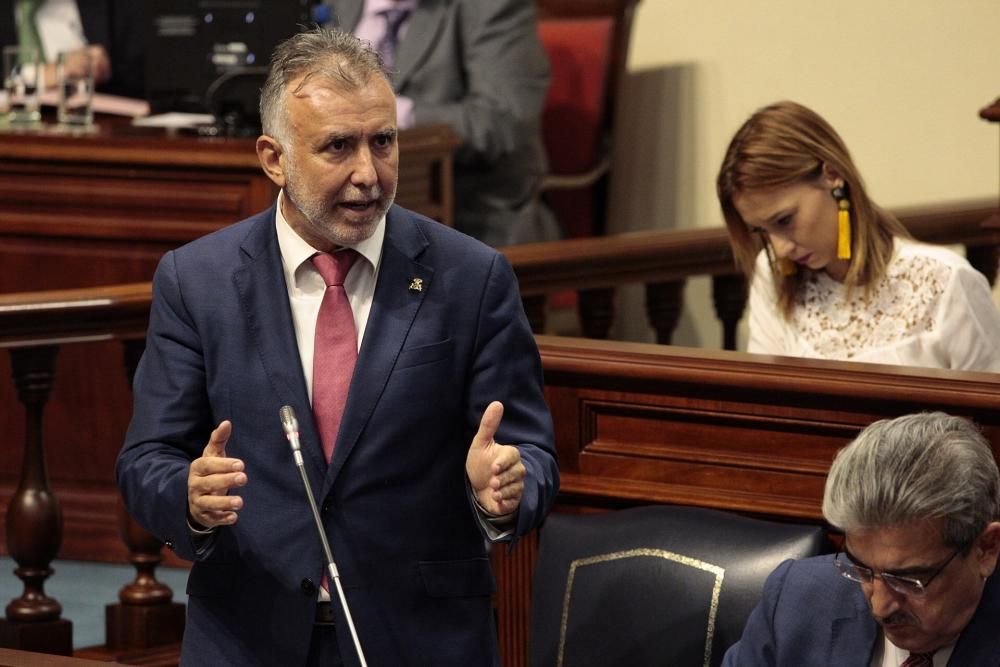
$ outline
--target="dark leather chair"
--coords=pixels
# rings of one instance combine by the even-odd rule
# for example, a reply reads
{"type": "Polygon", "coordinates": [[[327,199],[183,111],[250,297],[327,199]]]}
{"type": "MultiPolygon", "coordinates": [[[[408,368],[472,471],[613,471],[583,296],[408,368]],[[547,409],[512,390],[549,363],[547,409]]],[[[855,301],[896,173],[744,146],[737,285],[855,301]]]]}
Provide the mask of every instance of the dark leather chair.
{"type": "Polygon", "coordinates": [[[783,559],[813,556],[831,550],[822,526],[769,522],[709,509],[665,505],[641,507],[590,515],[551,514],[542,529],[534,575],[529,642],[529,664],[535,667],[703,667],[719,665],[727,648],[741,637],[747,617],[759,599],[765,578],[783,559]]]}

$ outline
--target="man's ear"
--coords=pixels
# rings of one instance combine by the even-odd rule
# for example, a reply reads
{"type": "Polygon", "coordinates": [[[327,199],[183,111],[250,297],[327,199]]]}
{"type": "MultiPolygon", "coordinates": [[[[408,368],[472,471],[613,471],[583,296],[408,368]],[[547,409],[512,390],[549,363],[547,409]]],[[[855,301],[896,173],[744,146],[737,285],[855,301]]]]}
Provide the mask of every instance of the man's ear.
{"type": "Polygon", "coordinates": [[[990,576],[995,570],[1000,552],[1000,522],[990,522],[977,539],[973,552],[978,559],[982,576],[990,576]]]}
{"type": "Polygon", "coordinates": [[[283,164],[283,149],[278,140],[273,137],[266,135],[260,135],[256,142],[256,150],[259,161],[265,173],[273,183],[280,188],[284,188],[286,183],[283,164]]]}

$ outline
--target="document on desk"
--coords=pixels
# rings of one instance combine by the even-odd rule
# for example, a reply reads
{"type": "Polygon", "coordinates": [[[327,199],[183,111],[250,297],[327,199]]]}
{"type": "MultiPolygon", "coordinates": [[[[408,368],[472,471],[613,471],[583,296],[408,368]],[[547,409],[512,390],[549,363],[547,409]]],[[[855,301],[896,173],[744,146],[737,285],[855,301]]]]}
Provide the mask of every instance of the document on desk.
{"type": "Polygon", "coordinates": [[[212,124],[214,121],[214,116],[210,114],[187,113],[177,112],[168,112],[140,118],[135,118],[132,123],[134,126],[145,127],[154,127],[172,129],[183,129],[196,128],[199,126],[212,124]]]}
{"type": "MultiPolygon", "coordinates": [[[[92,99],[92,108],[94,113],[108,114],[136,118],[148,116],[150,112],[149,102],[143,100],[101,93],[94,93],[92,99]]],[[[57,90],[48,90],[40,93],[40,101],[42,105],[51,106],[58,106],[59,98],[57,90]]]]}

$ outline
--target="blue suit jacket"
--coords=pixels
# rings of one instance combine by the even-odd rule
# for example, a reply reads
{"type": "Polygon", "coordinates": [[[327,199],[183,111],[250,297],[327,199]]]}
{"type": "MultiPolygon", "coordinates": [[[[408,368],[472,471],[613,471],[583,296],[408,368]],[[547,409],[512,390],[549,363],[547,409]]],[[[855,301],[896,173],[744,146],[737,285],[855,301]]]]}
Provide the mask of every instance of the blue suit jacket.
{"type": "MultiPolygon", "coordinates": [[[[543,397],[540,358],[521,306],[515,277],[503,256],[473,239],[396,206],[389,213],[378,281],[333,459],[327,467],[313,422],[291,318],[272,209],[166,254],[157,268],[146,351],[136,374],[134,414],[116,470],[131,515],[185,558],[195,560],[188,582],[189,608],[181,661],[188,665],[297,665],[305,662],[324,560],[302,483],[281,428],[278,408],[291,404],[299,418],[305,462],[369,665],[489,665],[498,662],[491,596],[494,589],[484,538],[467,496],[464,462],[483,410],[492,399],[506,406],[496,441],[518,445],[528,474],[515,532],[521,536],[542,521],[558,486],[551,422],[543,397]],[[190,461],[200,455],[214,426],[225,418],[234,423],[226,455],[244,459],[249,483],[238,492],[245,502],[236,525],[219,529],[207,549],[198,552],[186,525],[186,485],[190,461]],[[415,277],[422,279],[422,291],[408,288],[415,277]]],[[[337,634],[348,665],[355,658],[342,616],[337,634]]]]}
{"type": "MultiPolygon", "coordinates": [[[[729,649],[723,661],[723,667],[868,667],[878,637],[878,629],[859,585],[841,576],[833,564],[833,555],[828,555],[797,561],[784,561],[769,577],[765,585],[762,599],[749,617],[742,639],[729,649]]],[[[1000,665],[1000,635],[997,631],[997,623],[1000,618],[1000,584],[997,575],[988,579],[977,611],[961,635],[947,665],[957,667],[995,667],[1000,665]]]]}

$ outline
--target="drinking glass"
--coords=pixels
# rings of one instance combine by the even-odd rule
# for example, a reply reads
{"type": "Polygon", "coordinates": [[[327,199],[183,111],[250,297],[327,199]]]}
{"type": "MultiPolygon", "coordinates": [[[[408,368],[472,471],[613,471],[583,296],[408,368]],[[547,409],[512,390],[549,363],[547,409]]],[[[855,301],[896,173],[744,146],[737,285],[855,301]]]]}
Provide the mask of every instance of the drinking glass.
{"type": "Polygon", "coordinates": [[[3,73],[4,95],[6,102],[6,116],[10,126],[28,126],[40,123],[39,79],[42,75],[38,49],[18,46],[3,46],[3,73]]]}
{"type": "Polygon", "coordinates": [[[84,49],[70,52],[60,52],[57,57],[57,83],[59,94],[58,98],[57,117],[59,124],[72,128],[88,129],[93,127],[94,60],[90,52],[84,49]]]}

